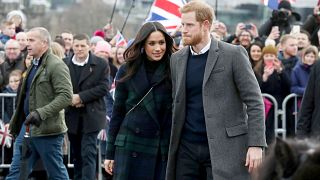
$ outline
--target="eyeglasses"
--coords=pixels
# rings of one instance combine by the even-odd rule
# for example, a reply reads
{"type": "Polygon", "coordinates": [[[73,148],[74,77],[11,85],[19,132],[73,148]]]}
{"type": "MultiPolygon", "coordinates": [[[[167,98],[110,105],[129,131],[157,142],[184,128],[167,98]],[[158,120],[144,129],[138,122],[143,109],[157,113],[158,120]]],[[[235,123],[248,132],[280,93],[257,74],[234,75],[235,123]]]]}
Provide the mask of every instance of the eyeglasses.
{"type": "Polygon", "coordinates": [[[16,83],[21,81],[19,80],[12,80],[8,82],[12,83],[16,83]]]}
{"type": "Polygon", "coordinates": [[[7,47],[7,48],[4,49],[9,51],[12,50],[14,51],[20,49],[18,48],[11,48],[7,47]]]}

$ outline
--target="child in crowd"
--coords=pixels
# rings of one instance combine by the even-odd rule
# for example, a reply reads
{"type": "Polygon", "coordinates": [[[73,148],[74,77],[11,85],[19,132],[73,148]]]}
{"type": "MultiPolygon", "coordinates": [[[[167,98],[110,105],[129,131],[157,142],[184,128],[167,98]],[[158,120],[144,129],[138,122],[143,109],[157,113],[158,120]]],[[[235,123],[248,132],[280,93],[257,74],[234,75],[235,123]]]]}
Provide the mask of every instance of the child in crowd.
{"type": "Polygon", "coordinates": [[[15,26],[14,22],[10,21],[4,21],[1,25],[0,44],[1,42],[0,47],[2,46],[3,49],[3,47],[9,39],[10,39],[14,38],[15,34],[15,26]]]}
{"type": "Polygon", "coordinates": [[[314,46],[309,46],[302,51],[302,61],[295,66],[292,72],[291,77],[291,93],[295,93],[298,95],[302,96],[304,93],[306,86],[308,82],[309,77],[311,70],[311,68],[315,62],[318,58],[318,49],[314,46]]]}
{"type": "MultiPolygon", "coordinates": [[[[17,93],[20,82],[22,77],[22,73],[21,70],[13,70],[9,75],[9,83],[5,88],[3,91],[3,93],[17,93]]],[[[14,98],[12,97],[5,97],[4,100],[4,115],[3,120],[5,124],[9,123],[10,120],[14,110],[14,98]]]]}

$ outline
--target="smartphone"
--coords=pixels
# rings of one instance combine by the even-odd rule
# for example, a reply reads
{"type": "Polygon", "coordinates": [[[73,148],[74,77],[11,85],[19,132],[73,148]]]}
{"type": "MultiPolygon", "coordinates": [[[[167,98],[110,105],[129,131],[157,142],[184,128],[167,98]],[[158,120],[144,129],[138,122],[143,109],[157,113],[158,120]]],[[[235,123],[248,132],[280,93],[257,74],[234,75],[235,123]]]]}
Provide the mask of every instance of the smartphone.
{"type": "Polygon", "coordinates": [[[300,33],[300,26],[298,25],[294,25],[291,31],[291,34],[295,34],[300,33]]]}
{"type": "Polygon", "coordinates": [[[252,25],[250,24],[246,24],[245,27],[245,29],[249,30],[252,29],[252,25]]]}
{"type": "Polygon", "coordinates": [[[273,63],[275,62],[269,60],[268,61],[264,61],[265,66],[269,68],[273,67],[273,63]]]}
{"type": "Polygon", "coordinates": [[[272,29],[272,31],[277,31],[278,32],[279,31],[279,27],[277,26],[273,26],[272,29]]]}

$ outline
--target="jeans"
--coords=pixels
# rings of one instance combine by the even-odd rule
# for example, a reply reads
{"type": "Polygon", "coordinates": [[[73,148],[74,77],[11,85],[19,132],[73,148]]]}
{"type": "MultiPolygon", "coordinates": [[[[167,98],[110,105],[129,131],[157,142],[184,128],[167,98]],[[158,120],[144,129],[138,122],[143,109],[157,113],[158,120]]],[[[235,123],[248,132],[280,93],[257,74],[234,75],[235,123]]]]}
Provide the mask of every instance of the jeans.
{"type": "Polygon", "coordinates": [[[25,132],[25,125],[23,124],[18,136],[16,138],[14,143],[13,156],[9,171],[8,175],[6,176],[6,180],[15,180],[19,179],[20,171],[20,167],[21,151],[21,147],[25,132]]]}
{"type": "Polygon", "coordinates": [[[38,137],[31,137],[31,141],[29,147],[31,151],[31,154],[28,160],[29,160],[29,172],[31,173],[33,167],[40,157],[42,161],[47,173],[49,179],[52,180],[69,180],[69,178],[67,170],[64,164],[63,163],[62,146],[64,137],[64,133],[59,135],[46,136],[38,137]]]}

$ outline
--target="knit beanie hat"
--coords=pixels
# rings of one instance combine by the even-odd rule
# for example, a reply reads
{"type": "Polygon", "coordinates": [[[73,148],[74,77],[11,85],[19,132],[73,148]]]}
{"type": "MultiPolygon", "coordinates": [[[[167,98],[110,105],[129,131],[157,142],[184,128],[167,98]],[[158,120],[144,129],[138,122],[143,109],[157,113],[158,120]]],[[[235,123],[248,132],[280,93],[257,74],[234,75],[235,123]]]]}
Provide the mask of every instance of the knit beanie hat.
{"type": "Polygon", "coordinates": [[[277,49],[276,47],[272,45],[267,45],[269,46],[264,47],[262,51],[262,56],[266,54],[275,54],[273,55],[277,56],[277,52],[278,54],[277,49]]]}
{"type": "Polygon", "coordinates": [[[286,0],[282,0],[279,4],[278,6],[278,10],[282,9],[282,8],[287,10],[292,11],[292,8],[290,2],[286,0]]]}
{"type": "Polygon", "coordinates": [[[97,44],[97,42],[105,40],[101,37],[99,36],[93,36],[90,40],[90,44],[97,44]]]}
{"type": "Polygon", "coordinates": [[[103,30],[99,30],[99,29],[95,31],[93,35],[95,36],[99,36],[103,38],[105,37],[105,34],[103,30]]]}
{"type": "Polygon", "coordinates": [[[95,49],[95,53],[100,52],[107,52],[109,55],[111,52],[111,45],[107,42],[103,40],[104,41],[101,41],[97,42],[95,49]]]}

